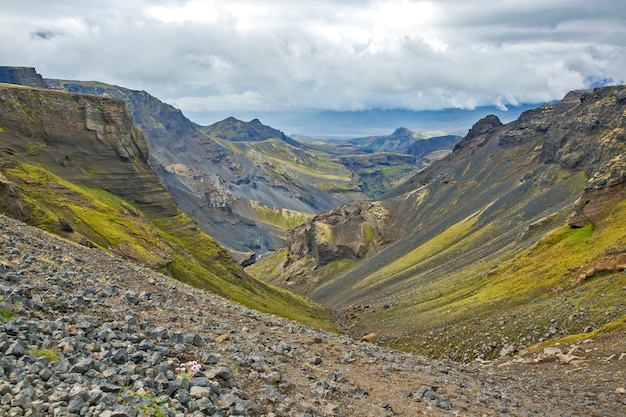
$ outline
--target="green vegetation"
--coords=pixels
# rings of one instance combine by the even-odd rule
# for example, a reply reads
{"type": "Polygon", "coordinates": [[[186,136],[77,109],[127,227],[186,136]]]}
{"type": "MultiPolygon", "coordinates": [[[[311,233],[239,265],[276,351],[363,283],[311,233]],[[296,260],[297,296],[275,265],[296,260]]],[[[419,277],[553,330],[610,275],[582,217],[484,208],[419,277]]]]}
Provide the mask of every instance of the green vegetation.
{"type": "Polygon", "coordinates": [[[122,404],[129,405],[128,397],[141,397],[143,404],[137,409],[134,411],[139,415],[145,415],[155,417],[165,417],[171,411],[168,406],[169,397],[166,395],[160,395],[156,396],[152,394],[146,389],[142,388],[136,391],[131,390],[129,387],[119,392],[119,396],[123,398],[126,397],[127,399],[122,401],[122,404]]]}
{"type": "Polygon", "coordinates": [[[320,188],[326,185],[334,187],[338,184],[349,189],[354,189],[351,172],[327,153],[313,150],[306,150],[298,149],[278,139],[273,139],[268,141],[256,142],[247,142],[248,149],[247,156],[258,163],[267,163],[279,173],[284,173],[304,181],[313,181],[315,186],[320,188]]]}
{"type": "Polygon", "coordinates": [[[245,269],[251,276],[269,283],[285,287],[298,294],[306,294],[311,290],[332,280],[341,274],[353,268],[357,262],[350,260],[338,260],[330,263],[320,268],[316,268],[316,261],[312,258],[306,258],[289,262],[286,268],[283,267],[287,264],[288,249],[283,249],[263,258],[254,264],[245,269]],[[299,272],[297,276],[293,276],[293,269],[299,272]],[[287,281],[284,280],[288,277],[287,281]]]}
{"type": "Polygon", "coordinates": [[[85,169],[81,168],[81,170],[87,177],[92,178],[98,173],[99,169],[100,168],[96,165],[89,166],[91,167],[85,169]]]}
{"type": "Polygon", "coordinates": [[[87,239],[97,246],[166,273],[179,280],[199,288],[206,289],[264,312],[272,313],[316,327],[333,330],[335,326],[328,310],[323,307],[291,293],[252,278],[211,238],[202,232],[189,217],[182,213],[172,217],[148,219],[130,203],[106,191],[73,184],[54,175],[39,165],[22,164],[4,172],[9,179],[19,185],[19,199],[31,223],[51,232],[62,234],[75,240],[87,239]],[[59,218],[64,219],[72,225],[74,232],[69,234],[61,230],[59,218]]]}
{"type": "Polygon", "coordinates": [[[29,351],[29,352],[31,356],[38,357],[45,357],[49,358],[52,362],[59,360],[60,356],[58,349],[54,348],[34,348],[29,351]]]}
{"type": "MultiPolygon", "coordinates": [[[[602,256],[606,247],[626,247],[626,224],[618,219],[626,217],[626,200],[617,204],[602,225],[589,225],[575,230],[564,224],[543,236],[535,245],[519,251],[512,246],[497,257],[435,279],[427,273],[417,274],[410,279],[416,289],[403,294],[392,308],[365,313],[360,319],[361,325],[368,322],[390,344],[398,348],[435,356],[443,355],[451,345],[458,351],[472,355],[476,345],[490,339],[498,343],[504,338],[535,340],[545,338],[548,327],[552,325],[571,335],[570,341],[604,332],[625,330],[623,311],[617,308],[623,301],[622,289],[626,284],[626,277],[622,272],[606,273],[580,282],[577,271],[580,267],[602,256]],[[394,341],[393,334],[397,334],[400,328],[407,336],[401,341],[394,341]],[[433,330],[447,328],[445,335],[433,336],[433,330]],[[596,329],[590,334],[579,334],[588,325],[596,329]],[[584,315],[575,319],[570,318],[577,315],[584,310],[584,315]],[[611,318],[611,323],[599,326],[611,318]],[[407,317],[420,318],[406,321],[407,317]]],[[[487,358],[497,355],[498,349],[487,352],[487,358]]]]}
{"type": "Polygon", "coordinates": [[[315,238],[319,244],[332,244],[334,240],[333,233],[331,228],[328,224],[321,222],[315,222],[315,238]]]}
{"type": "Polygon", "coordinates": [[[1,310],[0,308],[0,317],[3,322],[8,322],[14,319],[14,313],[10,310],[2,308],[1,310]]]}
{"type": "MultiPolygon", "coordinates": [[[[401,273],[406,274],[417,268],[419,264],[428,261],[433,263],[434,258],[441,259],[447,257],[449,252],[461,250],[468,245],[473,225],[477,222],[480,212],[477,212],[460,222],[452,226],[426,243],[419,246],[408,254],[393,262],[388,263],[387,265],[370,275],[367,279],[363,280],[359,283],[359,288],[363,288],[370,285],[394,278],[394,276],[401,273]]],[[[485,228],[482,232],[486,232],[485,228]]]]}
{"type": "Polygon", "coordinates": [[[257,213],[258,218],[263,222],[285,231],[295,227],[305,222],[314,216],[313,214],[305,213],[287,209],[282,209],[274,207],[268,207],[263,205],[257,201],[250,201],[250,205],[257,213]]]}

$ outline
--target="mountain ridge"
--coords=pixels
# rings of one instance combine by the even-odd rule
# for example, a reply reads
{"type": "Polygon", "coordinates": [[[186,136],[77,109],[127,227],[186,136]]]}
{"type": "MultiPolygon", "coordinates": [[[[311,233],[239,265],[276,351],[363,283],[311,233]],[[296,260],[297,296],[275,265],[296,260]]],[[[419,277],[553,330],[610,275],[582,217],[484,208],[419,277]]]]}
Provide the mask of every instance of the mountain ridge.
{"type": "Polygon", "coordinates": [[[378,195],[411,173],[421,168],[426,160],[404,155],[378,154],[356,158],[330,155],[326,150],[305,146],[255,119],[251,122],[243,122],[233,118],[228,118],[211,126],[201,127],[190,121],[179,111],[146,93],[96,82],[71,81],[44,79],[51,88],[108,96],[125,100],[148,142],[150,150],[150,162],[169,191],[186,213],[190,214],[205,232],[214,237],[244,263],[253,262],[255,257],[285,244],[284,224],[292,224],[294,217],[304,219],[352,200],[378,195]]]}

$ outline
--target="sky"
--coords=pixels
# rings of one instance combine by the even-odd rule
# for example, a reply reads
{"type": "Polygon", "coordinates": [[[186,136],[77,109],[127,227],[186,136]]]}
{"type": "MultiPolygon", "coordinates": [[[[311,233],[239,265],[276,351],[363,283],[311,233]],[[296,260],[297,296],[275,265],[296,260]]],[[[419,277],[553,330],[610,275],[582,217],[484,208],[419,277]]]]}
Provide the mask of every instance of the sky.
{"type": "Polygon", "coordinates": [[[403,110],[474,109],[487,105],[503,110],[526,103],[542,103],[562,98],[568,91],[600,85],[626,83],[626,0],[505,0],[501,1],[455,0],[420,1],[402,0],[258,0],[0,0],[0,65],[33,66],[43,77],[105,82],[147,92],[206,123],[231,115],[309,114],[317,112],[358,112],[376,110],[403,110]]]}

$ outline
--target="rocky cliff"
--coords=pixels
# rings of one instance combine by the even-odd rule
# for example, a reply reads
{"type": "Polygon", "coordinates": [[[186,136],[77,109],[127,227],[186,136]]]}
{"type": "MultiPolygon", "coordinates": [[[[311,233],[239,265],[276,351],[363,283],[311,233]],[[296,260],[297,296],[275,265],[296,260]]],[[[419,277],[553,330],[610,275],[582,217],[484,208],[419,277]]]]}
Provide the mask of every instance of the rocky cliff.
{"type": "Polygon", "coordinates": [[[29,67],[16,67],[0,66],[0,82],[15,84],[39,88],[47,88],[41,75],[36,72],[35,68],[29,67]]]}
{"type": "Polygon", "coordinates": [[[140,209],[154,216],[163,217],[175,215],[178,211],[175,202],[164,190],[148,164],[148,148],[141,131],[134,127],[133,121],[123,102],[103,97],[91,97],[79,94],[69,94],[48,90],[26,88],[5,84],[0,89],[0,119],[3,129],[0,151],[5,155],[16,156],[21,155],[29,157],[32,163],[41,163],[48,167],[50,171],[72,182],[107,190],[137,204],[140,209]]]}

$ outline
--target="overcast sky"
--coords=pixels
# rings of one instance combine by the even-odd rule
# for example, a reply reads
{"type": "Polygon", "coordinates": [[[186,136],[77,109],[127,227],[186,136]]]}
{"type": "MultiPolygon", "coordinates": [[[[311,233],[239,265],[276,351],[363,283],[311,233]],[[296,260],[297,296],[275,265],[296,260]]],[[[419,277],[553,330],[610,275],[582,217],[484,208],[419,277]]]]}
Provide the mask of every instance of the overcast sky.
{"type": "Polygon", "coordinates": [[[567,91],[601,83],[624,83],[626,78],[626,0],[506,0],[496,1],[462,0],[414,1],[404,0],[269,0],[263,1],[241,0],[0,0],[0,65],[34,66],[46,78],[96,80],[145,91],[187,112],[249,113],[270,111],[470,108],[477,106],[544,102],[561,98],[567,91]]]}

